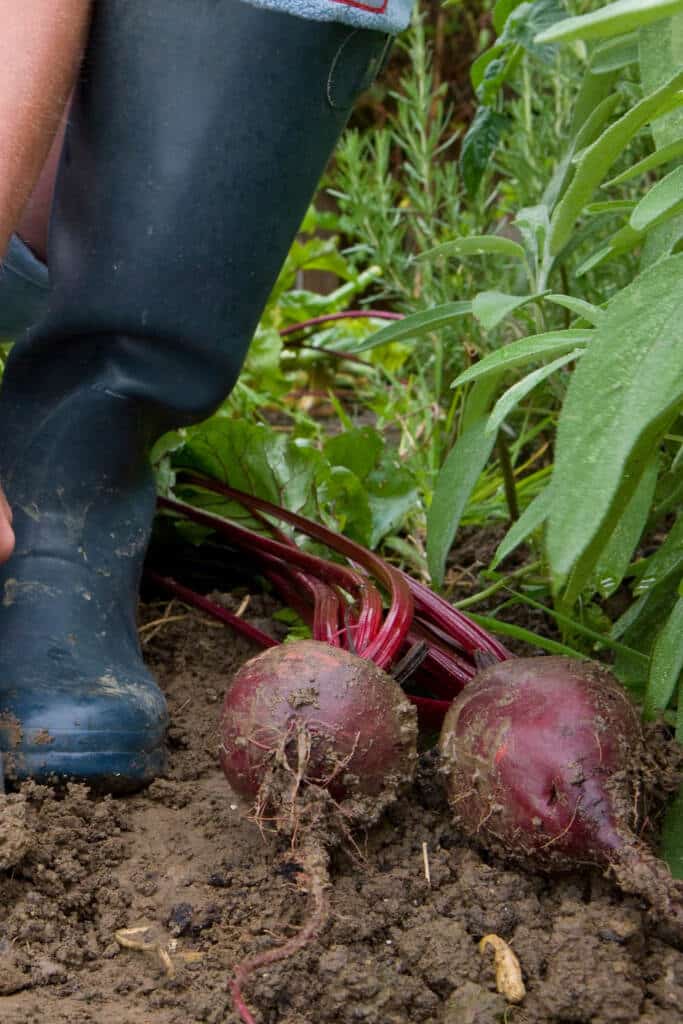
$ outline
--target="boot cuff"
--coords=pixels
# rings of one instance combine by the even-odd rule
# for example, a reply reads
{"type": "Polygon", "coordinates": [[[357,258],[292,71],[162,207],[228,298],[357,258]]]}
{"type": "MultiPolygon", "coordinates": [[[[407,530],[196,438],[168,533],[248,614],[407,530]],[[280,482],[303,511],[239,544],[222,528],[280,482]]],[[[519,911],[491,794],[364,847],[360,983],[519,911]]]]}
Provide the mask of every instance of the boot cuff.
{"type": "Polygon", "coordinates": [[[307,19],[338,22],[357,27],[376,30],[381,32],[396,33],[407,27],[415,0],[244,0],[254,6],[276,10],[307,19]]]}

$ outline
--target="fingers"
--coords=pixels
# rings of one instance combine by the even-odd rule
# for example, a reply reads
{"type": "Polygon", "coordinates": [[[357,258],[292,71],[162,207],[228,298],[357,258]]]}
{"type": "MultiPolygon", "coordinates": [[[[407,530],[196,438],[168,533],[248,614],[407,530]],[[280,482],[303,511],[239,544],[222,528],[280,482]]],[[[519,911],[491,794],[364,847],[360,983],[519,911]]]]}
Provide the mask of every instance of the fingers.
{"type": "Polygon", "coordinates": [[[0,489],[0,564],[6,561],[12,553],[15,541],[14,534],[11,526],[12,520],[12,511],[1,488],[0,489]]]}
{"type": "Polygon", "coordinates": [[[1,487],[0,488],[0,515],[7,519],[10,524],[12,522],[13,516],[11,508],[7,500],[1,487]]]}

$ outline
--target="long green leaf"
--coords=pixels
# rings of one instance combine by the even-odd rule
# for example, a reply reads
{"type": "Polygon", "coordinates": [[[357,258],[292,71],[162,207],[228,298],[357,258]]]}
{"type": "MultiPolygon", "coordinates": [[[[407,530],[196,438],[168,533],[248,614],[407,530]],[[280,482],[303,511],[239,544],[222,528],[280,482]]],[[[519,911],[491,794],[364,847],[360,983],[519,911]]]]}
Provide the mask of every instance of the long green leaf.
{"type": "Polygon", "coordinates": [[[615,177],[604,183],[605,188],[617,185],[677,159],[683,155],[683,138],[673,142],[651,154],[625,170],[615,177]]]}
{"type": "Polygon", "coordinates": [[[609,40],[596,48],[591,55],[590,62],[590,69],[593,74],[604,74],[619,70],[638,60],[638,33],[630,33],[609,40]]]}
{"type": "Polygon", "coordinates": [[[624,224],[612,237],[609,242],[584,260],[577,268],[575,272],[577,277],[581,277],[605,261],[630,251],[640,245],[646,235],[641,232],[637,232],[628,224],[624,224]]]}
{"type": "Polygon", "coordinates": [[[602,646],[607,647],[615,651],[627,652],[630,656],[643,663],[647,663],[649,659],[639,651],[630,648],[597,631],[586,626],[581,622],[551,608],[533,599],[526,594],[510,590],[516,599],[548,615],[560,624],[566,627],[569,631],[591,639],[602,646]]]}
{"type": "Polygon", "coordinates": [[[604,38],[634,31],[652,22],[664,19],[683,9],[683,0],[615,0],[617,1],[586,15],[566,19],[538,34],[535,38],[536,43],[548,43],[581,39],[604,38]]]}
{"type": "MultiPolygon", "coordinates": [[[[639,31],[640,73],[643,90],[646,95],[663,86],[672,69],[683,67],[683,9],[664,24],[653,24],[639,31]]],[[[652,125],[651,129],[657,150],[683,138],[683,109],[678,110],[658,118],[652,125]]]]}
{"type": "MultiPolygon", "coordinates": [[[[548,527],[548,553],[556,581],[564,580],[588,551],[597,558],[600,544],[611,534],[615,521],[613,506],[627,502],[661,436],[683,398],[683,255],[663,259],[614,297],[570,383],[558,427],[553,480],[553,500],[548,527]]],[[[581,566],[585,582],[595,564],[581,566]]]]}
{"type": "MultiPolygon", "coordinates": [[[[639,31],[640,73],[642,85],[645,92],[650,92],[661,85],[671,68],[683,68],[683,12],[679,12],[665,23],[656,23],[639,31]]],[[[652,231],[645,240],[641,256],[641,269],[645,269],[673,251],[683,234],[683,213],[655,225],[652,231]]],[[[683,110],[680,106],[677,110],[655,120],[651,126],[652,137],[658,150],[683,139],[683,110]]]]}
{"type": "Polygon", "coordinates": [[[503,236],[489,235],[475,235],[453,239],[420,253],[417,258],[421,260],[441,256],[470,256],[491,254],[496,255],[502,255],[525,261],[525,253],[523,247],[516,242],[503,236]]]}
{"type": "Polygon", "coordinates": [[[485,330],[493,330],[506,316],[539,297],[539,295],[531,295],[519,296],[493,290],[480,292],[475,296],[472,302],[472,313],[485,330]]]}
{"type": "Polygon", "coordinates": [[[570,136],[572,140],[564,155],[557,165],[543,196],[544,203],[549,209],[554,208],[565,191],[574,173],[574,161],[578,153],[594,142],[611,116],[615,108],[622,100],[619,93],[613,92],[604,97],[603,93],[614,77],[614,73],[599,75],[592,75],[586,72],[575,106],[572,130],[570,136]],[[586,108],[587,100],[595,98],[595,102],[586,108]]]}
{"type": "Polygon", "coordinates": [[[582,299],[561,294],[552,294],[546,295],[544,300],[568,309],[580,317],[592,324],[597,325],[604,316],[604,310],[582,299]]]}
{"type": "Polygon", "coordinates": [[[577,162],[576,157],[596,140],[614,111],[621,101],[620,93],[611,93],[593,108],[577,132],[572,149],[572,162],[577,162]]]}
{"type": "Polygon", "coordinates": [[[666,708],[676,690],[678,681],[683,669],[683,598],[678,599],[667,621],[659,633],[653,647],[650,672],[644,700],[643,714],[648,719],[656,718],[658,712],[666,708]]]}
{"type": "MultiPolygon", "coordinates": [[[[583,127],[587,124],[596,108],[601,107],[607,97],[613,96],[615,103],[618,99],[613,90],[613,85],[617,78],[618,72],[613,72],[602,74],[594,74],[588,69],[584,74],[575,102],[569,133],[570,139],[577,139],[583,127]]],[[[576,145],[577,149],[589,144],[595,139],[591,138],[576,145]]]]}
{"type": "Polygon", "coordinates": [[[683,88],[683,70],[680,70],[662,86],[646,97],[601,133],[598,139],[586,148],[577,164],[574,176],[552,217],[551,226],[550,249],[553,254],[557,254],[570,238],[576,220],[613,163],[623,152],[624,148],[641,128],[645,124],[675,98],[677,103],[679,91],[683,88]]]}
{"type": "Polygon", "coordinates": [[[436,306],[426,311],[414,314],[392,324],[371,335],[356,346],[351,347],[347,350],[356,353],[368,350],[390,342],[414,339],[429,332],[448,325],[457,319],[472,312],[472,303],[468,301],[455,301],[436,306]]]}
{"type": "Polygon", "coordinates": [[[480,382],[474,386],[467,400],[468,425],[449,453],[438,475],[431,505],[427,517],[427,557],[429,570],[434,584],[439,587],[443,580],[446,560],[467,502],[488,460],[496,438],[487,434],[485,428],[489,403],[497,382],[497,377],[480,382]]]}
{"type": "Polygon", "coordinates": [[[637,231],[645,231],[657,220],[667,213],[680,208],[683,201],[683,166],[676,168],[662,179],[654,184],[646,194],[638,203],[630,216],[630,226],[637,231]]]}
{"type": "Polygon", "coordinates": [[[533,371],[507,389],[496,403],[486,426],[486,433],[496,432],[504,420],[519,402],[541,382],[568,363],[582,357],[584,348],[577,348],[553,361],[533,371]]]}
{"type": "Polygon", "coordinates": [[[495,570],[499,563],[529,537],[545,520],[547,516],[550,502],[550,484],[544,490],[537,494],[520,516],[518,520],[514,522],[497,548],[490,568],[495,570]]]}
{"type": "Polygon", "coordinates": [[[591,329],[570,328],[566,330],[554,331],[528,337],[509,344],[489,354],[458,376],[453,383],[453,388],[489,375],[551,355],[556,356],[590,342],[596,332],[591,329]]]}
{"type": "Polygon", "coordinates": [[[468,610],[468,616],[484,628],[500,635],[509,637],[534,646],[549,653],[579,658],[584,657],[581,653],[566,645],[535,633],[522,627],[493,618],[474,613],[468,610]]]}
{"type": "Polygon", "coordinates": [[[660,461],[656,457],[651,459],[641,478],[639,483],[617,522],[614,530],[598,560],[595,572],[597,589],[602,597],[608,597],[617,590],[628,570],[630,563],[648,519],[656,485],[660,461]]]}
{"type": "Polygon", "coordinates": [[[595,216],[607,214],[630,212],[634,210],[637,204],[635,200],[630,200],[620,199],[618,200],[606,200],[589,203],[584,209],[586,214],[591,216],[595,216]]]}
{"type": "Polygon", "coordinates": [[[648,559],[637,583],[634,588],[634,593],[639,597],[649,592],[673,574],[683,573],[683,516],[679,516],[674,523],[666,539],[648,559]]]}

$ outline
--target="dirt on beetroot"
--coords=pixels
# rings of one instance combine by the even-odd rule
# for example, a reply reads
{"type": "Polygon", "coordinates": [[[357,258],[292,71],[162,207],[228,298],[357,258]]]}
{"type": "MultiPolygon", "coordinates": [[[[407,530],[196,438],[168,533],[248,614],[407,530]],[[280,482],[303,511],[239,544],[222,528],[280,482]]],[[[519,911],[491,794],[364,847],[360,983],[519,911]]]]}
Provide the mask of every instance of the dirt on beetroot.
{"type": "MultiPolygon", "coordinates": [[[[306,900],[280,848],[259,832],[228,788],[217,762],[219,714],[224,688],[233,670],[255,651],[222,627],[174,603],[144,609],[142,635],[145,653],[168,698],[172,719],[169,774],[143,793],[125,798],[93,797],[84,786],[71,786],[64,795],[31,783],[0,803],[0,1019],[6,1024],[180,1024],[237,1024],[226,985],[236,961],[290,937],[306,915],[306,900]]],[[[252,979],[245,994],[259,1024],[631,1024],[675,1024],[683,1004],[683,952],[669,945],[641,902],[621,895],[612,881],[594,870],[548,879],[484,857],[461,837],[451,822],[432,753],[426,752],[414,787],[361,842],[362,861],[337,851],[331,870],[331,919],[320,938],[289,962],[272,966],[252,979]],[[478,941],[491,932],[507,941],[519,958],[528,994],[521,1005],[513,1005],[497,992],[492,955],[479,953],[478,941]]],[[[264,599],[252,599],[248,616],[263,628],[274,629],[264,599]]]]}

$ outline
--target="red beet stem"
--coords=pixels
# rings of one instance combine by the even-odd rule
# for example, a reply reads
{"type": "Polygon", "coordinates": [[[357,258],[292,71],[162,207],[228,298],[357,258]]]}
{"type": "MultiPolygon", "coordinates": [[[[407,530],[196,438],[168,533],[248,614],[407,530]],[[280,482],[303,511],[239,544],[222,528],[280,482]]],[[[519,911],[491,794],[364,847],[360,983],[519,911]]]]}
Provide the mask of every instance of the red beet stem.
{"type": "Polygon", "coordinates": [[[513,656],[501,643],[441,597],[399,569],[408,586],[414,601],[416,612],[428,622],[433,624],[449,638],[463,648],[467,653],[472,654],[478,650],[484,650],[494,655],[497,661],[509,660],[513,656]]]}
{"type": "Polygon", "coordinates": [[[289,540],[277,541],[247,529],[212,513],[208,513],[187,504],[159,497],[159,505],[196,522],[210,526],[229,537],[231,541],[248,550],[268,566],[265,573],[292,607],[312,626],[314,638],[324,640],[334,646],[344,646],[342,642],[344,630],[341,621],[342,601],[327,583],[355,593],[362,604],[357,626],[364,646],[358,651],[365,657],[372,657],[365,653],[381,628],[382,606],[381,597],[372,583],[350,569],[305,553],[289,540]],[[302,612],[302,591],[308,591],[313,599],[314,609],[313,617],[302,612]],[[299,564],[300,569],[292,570],[291,561],[299,564]],[[327,578],[324,583],[319,577],[327,578]]]}
{"type": "Polygon", "coordinates": [[[314,317],[279,330],[280,336],[285,337],[319,325],[347,319],[376,319],[394,321],[405,319],[403,314],[381,310],[348,310],[314,317]]]}
{"type": "MultiPolygon", "coordinates": [[[[354,647],[361,655],[375,637],[382,625],[383,611],[382,598],[372,581],[354,572],[356,583],[355,595],[360,601],[360,610],[355,625],[354,647]]],[[[313,639],[325,639],[327,635],[337,637],[334,646],[345,646],[340,635],[340,620],[341,611],[344,607],[343,598],[338,606],[336,617],[331,614],[331,603],[320,588],[325,586],[316,578],[297,570],[296,579],[312,592],[316,611],[319,621],[318,628],[323,631],[317,636],[315,624],[313,628],[313,639]],[[318,602],[323,606],[319,611],[318,602]],[[325,614],[329,614],[329,618],[325,619],[325,614]]],[[[297,548],[296,543],[257,509],[251,508],[250,513],[268,528],[275,539],[290,547],[297,548]]],[[[353,609],[347,609],[349,614],[353,615],[353,609]]]]}
{"type": "Polygon", "coordinates": [[[453,644],[443,642],[442,633],[433,630],[432,625],[416,617],[411,628],[411,632],[416,639],[421,639],[427,642],[430,652],[434,652],[431,666],[435,669],[439,668],[457,688],[457,692],[473,678],[477,670],[476,665],[466,657],[457,652],[453,644]]]}
{"type": "Polygon", "coordinates": [[[368,649],[377,636],[382,626],[383,612],[383,605],[381,595],[372,582],[367,580],[363,589],[361,607],[356,625],[355,640],[356,647],[361,656],[367,656],[368,649]]]}
{"type": "Polygon", "coordinates": [[[267,575],[268,580],[274,585],[285,604],[289,605],[312,630],[314,618],[314,606],[301,591],[301,587],[296,586],[290,576],[275,570],[268,570],[267,575]]]}
{"type": "MultiPolygon", "coordinates": [[[[390,596],[390,605],[381,628],[365,649],[358,652],[364,657],[373,661],[381,667],[388,667],[402,645],[413,618],[413,601],[406,576],[386,563],[381,558],[359,544],[305,517],[274,505],[267,501],[245,493],[191,471],[182,470],[182,475],[198,485],[237,501],[249,509],[254,508],[288,522],[307,535],[318,540],[362,566],[386,588],[390,596]]],[[[315,572],[335,564],[318,559],[305,564],[299,562],[300,567],[315,572]]],[[[262,544],[267,549],[276,542],[253,534],[259,541],[253,545],[256,552],[262,544]]],[[[289,557],[294,560],[297,549],[293,547],[289,549],[289,557]]],[[[281,550],[269,549],[280,557],[288,558],[281,550]]],[[[342,580],[335,580],[339,585],[344,586],[342,580]]],[[[169,499],[161,499],[165,504],[169,499]]],[[[311,560],[315,556],[305,556],[311,560]]]]}
{"type": "Polygon", "coordinates": [[[451,701],[447,700],[438,700],[414,695],[407,693],[406,695],[411,703],[415,705],[417,711],[419,727],[428,731],[438,731],[441,727],[445,716],[451,705],[451,701]]]}
{"type": "Polygon", "coordinates": [[[343,647],[341,639],[343,628],[340,620],[343,613],[343,604],[337,592],[333,589],[324,584],[313,586],[314,600],[314,614],[312,630],[313,639],[325,642],[334,647],[343,647]]]}
{"type": "MultiPolygon", "coordinates": [[[[208,489],[238,501],[250,509],[257,509],[288,522],[300,530],[361,565],[387,587],[390,593],[396,593],[399,576],[404,585],[398,592],[401,603],[406,589],[411,593],[411,604],[426,619],[441,629],[469,654],[473,654],[476,650],[484,650],[494,655],[498,661],[506,660],[512,656],[503,645],[479,626],[445,600],[401,570],[395,569],[361,545],[299,514],[290,512],[262,499],[251,496],[191,471],[183,470],[183,474],[208,489]],[[392,578],[387,579],[388,572],[392,578]]],[[[363,656],[371,658],[385,667],[391,660],[378,661],[375,650],[363,651],[363,656]]],[[[391,616],[391,608],[386,619],[391,616]]]]}
{"type": "MultiPolygon", "coordinates": [[[[422,663],[413,676],[414,681],[436,698],[451,700],[460,693],[474,675],[474,669],[471,676],[467,676],[463,673],[459,673],[459,678],[454,673],[454,668],[447,654],[436,648],[428,647],[427,653],[422,663]]],[[[418,635],[411,632],[408,642],[420,640],[418,635]]]]}
{"type": "MultiPolygon", "coordinates": [[[[261,630],[245,621],[228,610],[169,577],[163,576],[148,568],[144,573],[149,580],[190,606],[203,612],[233,629],[258,646],[265,648],[277,646],[278,642],[261,630]]],[[[419,725],[426,729],[433,730],[439,728],[450,705],[450,700],[436,700],[429,698],[419,697],[406,693],[407,698],[417,707],[419,725]]],[[[284,578],[275,581],[277,574],[273,573],[273,581],[284,596],[290,589],[292,593],[287,600],[294,608],[296,589],[284,578]]],[[[428,653],[425,663],[430,659],[428,653]]],[[[295,608],[300,614],[302,609],[295,608]]]]}
{"type": "Polygon", "coordinates": [[[240,547],[246,549],[268,564],[281,566],[284,562],[285,567],[292,563],[306,572],[332,585],[337,585],[345,589],[354,589],[356,585],[352,573],[343,566],[325,560],[304,552],[299,547],[291,547],[235,523],[217,514],[204,511],[186,503],[163,497],[158,497],[159,506],[175,513],[182,517],[208,527],[225,536],[240,547]]]}
{"type": "Polygon", "coordinates": [[[256,644],[265,648],[276,646],[278,642],[261,630],[245,621],[238,616],[207,598],[200,595],[169,577],[163,576],[147,568],[145,574],[148,579],[185,603],[202,611],[229,626],[256,644]]]}

